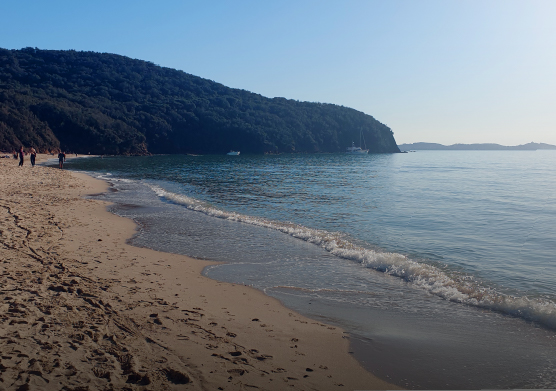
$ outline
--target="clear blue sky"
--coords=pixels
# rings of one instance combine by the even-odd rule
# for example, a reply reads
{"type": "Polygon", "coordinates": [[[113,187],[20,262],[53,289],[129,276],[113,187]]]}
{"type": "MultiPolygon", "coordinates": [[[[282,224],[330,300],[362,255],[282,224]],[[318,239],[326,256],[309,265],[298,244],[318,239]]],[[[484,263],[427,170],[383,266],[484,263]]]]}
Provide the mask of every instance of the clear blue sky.
{"type": "Polygon", "coordinates": [[[335,103],[365,112],[391,127],[398,143],[425,141],[445,144],[487,142],[514,145],[533,141],[556,144],[556,0],[383,0],[282,0],[226,1],[130,0],[90,1],[60,0],[3,0],[0,4],[0,47],[11,49],[34,47],[42,49],[68,49],[114,53],[148,61],[270,97],[278,96],[305,101],[335,103]]]}

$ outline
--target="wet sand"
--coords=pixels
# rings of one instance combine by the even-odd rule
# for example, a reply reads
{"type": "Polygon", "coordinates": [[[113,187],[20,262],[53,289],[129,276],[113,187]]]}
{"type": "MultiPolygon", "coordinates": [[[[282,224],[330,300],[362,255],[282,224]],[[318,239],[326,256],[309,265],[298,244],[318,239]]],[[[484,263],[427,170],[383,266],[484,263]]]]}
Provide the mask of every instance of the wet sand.
{"type": "MultiPolygon", "coordinates": [[[[319,390],[390,389],[398,388],[375,377],[361,367],[349,352],[349,340],[342,330],[304,317],[284,307],[276,300],[246,286],[223,283],[203,277],[200,272],[209,262],[128,245],[127,241],[136,231],[135,222],[106,212],[107,204],[83,196],[107,191],[107,184],[82,174],[43,166],[31,167],[27,158],[22,168],[15,159],[0,159],[0,179],[2,188],[0,199],[0,390],[118,389],[147,390],[183,389],[238,390],[248,389],[279,390],[288,389],[319,390]]],[[[52,157],[39,154],[38,162],[52,157]]]]}

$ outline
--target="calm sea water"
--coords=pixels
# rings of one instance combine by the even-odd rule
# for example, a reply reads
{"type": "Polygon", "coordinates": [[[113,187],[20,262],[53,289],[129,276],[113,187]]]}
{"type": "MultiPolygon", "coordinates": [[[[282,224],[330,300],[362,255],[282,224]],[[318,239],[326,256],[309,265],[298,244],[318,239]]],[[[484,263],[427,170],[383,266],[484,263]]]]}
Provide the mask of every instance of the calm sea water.
{"type": "Polygon", "coordinates": [[[133,240],[134,244],[227,263],[205,269],[207,277],[252,285],[306,315],[343,327],[351,335],[353,353],[366,366],[381,377],[411,388],[521,388],[556,387],[556,156],[556,151],[423,151],[405,154],[356,156],[339,154],[260,156],[170,156],[97,158],[68,160],[67,168],[84,170],[110,181],[113,191],[103,197],[114,202],[113,212],[136,219],[142,229],[133,240]]]}

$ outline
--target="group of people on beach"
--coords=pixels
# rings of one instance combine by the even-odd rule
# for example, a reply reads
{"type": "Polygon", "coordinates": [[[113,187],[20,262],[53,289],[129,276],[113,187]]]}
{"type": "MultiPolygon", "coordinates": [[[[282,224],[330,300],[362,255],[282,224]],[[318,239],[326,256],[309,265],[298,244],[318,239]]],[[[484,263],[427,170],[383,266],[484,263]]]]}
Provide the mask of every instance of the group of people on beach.
{"type": "MultiPolygon", "coordinates": [[[[19,158],[19,167],[22,167],[24,163],[24,157],[26,154],[22,145],[17,153],[15,150],[13,154],[15,159],[19,158]]],[[[31,148],[29,152],[31,165],[34,167],[35,165],[37,152],[35,148],[31,148]]],[[[59,168],[63,170],[63,164],[66,160],[66,156],[64,152],[60,151],[58,155],[59,164],[59,168]]]]}
{"type": "MultiPolygon", "coordinates": [[[[24,158],[25,154],[23,146],[21,146],[18,152],[14,152],[14,158],[15,160],[18,156],[19,158],[19,167],[23,166],[24,162],[24,158]]],[[[31,164],[34,168],[37,153],[35,149],[31,148],[29,152],[31,164]]]]}

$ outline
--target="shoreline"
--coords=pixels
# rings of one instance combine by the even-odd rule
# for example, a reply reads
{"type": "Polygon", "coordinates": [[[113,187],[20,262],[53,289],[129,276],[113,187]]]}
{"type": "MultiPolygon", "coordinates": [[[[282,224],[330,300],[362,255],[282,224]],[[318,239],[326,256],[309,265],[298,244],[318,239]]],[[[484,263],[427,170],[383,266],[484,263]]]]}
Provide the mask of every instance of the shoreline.
{"type": "Polygon", "coordinates": [[[349,342],[342,330],[302,316],[286,308],[278,301],[253,288],[215,281],[201,275],[202,270],[211,262],[132,246],[126,242],[136,231],[135,221],[107,212],[107,203],[83,198],[88,194],[107,192],[107,183],[80,173],[39,166],[18,168],[16,160],[4,159],[0,176],[7,186],[1,205],[3,283],[10,288],[0,292],[3,313],[0,346],[7,359],[2,358],[4,386],[16,388],[24,384],[51,389],[80,386],[99,388],[127,386],[136,389],[168,389],[179,388],[241,389],[249,386],[264,389],[395,389],[400,388],[375,377],[364,369],[349,352],[349,342]]]}

